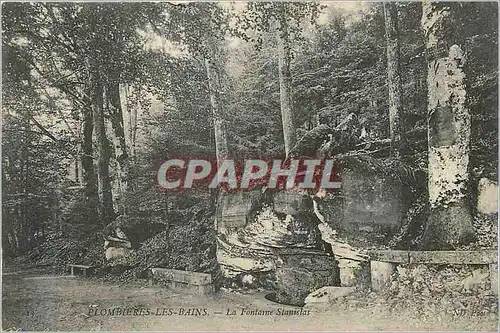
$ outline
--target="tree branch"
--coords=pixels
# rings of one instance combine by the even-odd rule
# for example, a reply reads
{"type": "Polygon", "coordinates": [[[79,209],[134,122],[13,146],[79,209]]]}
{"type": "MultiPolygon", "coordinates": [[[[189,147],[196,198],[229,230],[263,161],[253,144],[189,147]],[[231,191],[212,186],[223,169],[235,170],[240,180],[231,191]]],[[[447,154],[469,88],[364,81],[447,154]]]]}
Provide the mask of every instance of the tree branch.
{"type": "Polygon", "coordinates": [[[46,129],[31,115],[30,118],[33,122],[37,128],[39,128],[42,132],[44,134],[50,138],[54,141],[59,143],[60,141],[60,140],[56,138],[46,129]]]}

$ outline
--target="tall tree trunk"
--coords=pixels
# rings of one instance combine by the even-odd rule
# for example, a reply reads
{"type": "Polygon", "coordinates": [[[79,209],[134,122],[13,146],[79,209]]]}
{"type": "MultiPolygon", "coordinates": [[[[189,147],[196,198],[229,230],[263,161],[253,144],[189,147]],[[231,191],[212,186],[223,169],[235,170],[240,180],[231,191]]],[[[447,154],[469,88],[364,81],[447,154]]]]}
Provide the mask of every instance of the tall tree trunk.
{"type": "Polygon", "coordinates": [[[287,157],[292,149],[296,142],[296,134],[294,121],[293,108],[292,81],[290,68],[291,56],[291,49],[289,35],[289,29],[287,21],[287,3],[280,3],[280,16],[277,35],[279,54],[279,72],[280,94],[280,99],[283,133],[285,149],[285,153],[287,157]]]}
{"type": "Polygon", "coordinates": [[[74,132],[77,137],[77,140],[80,144],[80,146],[77,150],[76,156],[74,157],[75,161],[75,178],[77,185],[83,185],[83,179],[82,174],[83,176],[81,162],[82,149],[81,144],[83,139],[82,134],[82,124],[83,123],[77,122],[75,131],[74,132]]]}
{"type": "Polygon", "coordinates": [[[137,126],[137,120],[139,104],[136,100],[130,103],[127,95],[127,109],[129,116],[129,131],[130,147],[131,157],[135,159],[136,153],[136,148],[137,126]]]}
{"type": "Polygon", "coordinates": [[[119,83],[117,80],[113,80],[108,86],[108,93],[107,95],[109,103],[109,112],[115,140],[115,154],[118,164],[121,204],[120,204],[122,213],[126,213],[126,207],[124,200],[128,190],[129,164],[129,156],[127,151],[123,119],[123,113],[121,103],[119,87],[119,83]]]}
{"type": "MultiPolygon", "coordinates": [[[[30,175],[30,171],[31,167],[30,164],[31,138],[30,134],[27,130],[24,134],[21,157],[22,183],[22,197],[20,210],[21,214],[21,250],[24,252],[27,248],[29,234],[28,233],[28,225],[30,222],[27,217],[29,209],[30,208],[28,203],[29,197],[30,192],[29,191],[31,182],[30,175]]],[[[30,108],[27,108],[25,115],[23,116],[23,120],[25,128],[30,128],[31,110],[30,108]]]]}
{"type": "MultiPolygon", "coordinates": [[[[209,93],[214,125],[214,134],[215,140],[217,165],[220,166],[223,160],[229,158],[229,152],[225,129],[225,125],[223,116],[222,101],[220,100],[221,86],[220,77],[221,71],[221,67],[217,60],[219,59],[218,45],[218,41],[212,38],[208,38],[206,46],[207,48],[207,53],[204,60],[207,74],[207,78],[209,93]]],[[[217,187],[219,188],[209,190],[211,203],[215,204],[215,205],[219,203],[223,192],[223,187],[217,187]]],[[[222,221],[218,220],[217,215],[214,220],[216,231],[220,231],[222,221]]]]}
{"type": "Polygon", "coordinates": [[[209,40],[208,47],[209,55],[205,56],[205,63],[210,99],[210,103],[212,111],[214,124],[214,132],[216,148],[216,154],[218,163],[229,156],[227,155],[229,154],[222,108],[222,104],[220,98],[221,87],[220,74],[221,69],[216,60],[218,55],[217,48],[217,41],[209,40]]]}
{"type": "Polygon", "coordinates": [[[98,172],[97,176],[98,184],[98,194],[99,198],[98,211],[99,218],[102,224],[107,224],[113,220],[115,216],[114,215],[110,176],[109,175],[110,151],[109,142],[106,136],[103,99],[104,90],[101,78],[98,69],[92,68],[90,71],[91,75],[90,77],[92,89],[91,101],[95,135],[97,144],[98,160],[97,166],[98,172]]]}
{"type": "Polygon", "coordinates": [[[402,101],[403,97],[402,90],[400,64],[400,50],[398,24],[398,16],[397,3],[392,2],[384,2],[385,29],[386,35],[387,61],[389,100],[389,116],[391,147],[391,156],[399,157],[402,152],[404,145],[404,123],[403,125],[404,111],[402,101]]]}
{"type": "Polygon", "coordinates": [[[427,83],[428,87],[428,180],[429,198],[431,209],[424,235],[423,246],[428,249],[454,249],[457,245],[467,243],[473,240],[475,235],[473,229],[471,212],[468,203],[468,184],[469,176],[468,172],[470,147],[471,117],[466,105],[465,75],[463,68],[465,60],[461,47],[455,44],[450,46],[453,41],[448,29],[453,29],[452,16],[454,3],[432,3],[426,2],[423,4],[422,27],[426,36],[426,45],[428,65],[427,83]]]}
{"type": "MultiPolygon", "coordinates": [[[[222,68],[220,62],[220,57],[218,41],[214,38],[208,37],[205,45],[207,50],[204,59],[206,69],[208,86],[211,107],[214,126],[214,131],[217,165],[220,166],[223,160],[229,158],[229,149],[226,136],[224,116],[223,113],[223,104],[221,100],[221,89],[222,87],[220,79],[222,68]]],[[[209,189],[210,204],[216,206],[223,201],[221,197],[225,188],[219,186],[215,189],[209,189]]],[[[223,221],[218,218],[217,214],[214,215],[214,225],[217,235],[216,248],[216,252],[219,253],[219,239],[221,232],[223,235],[226,231],[223,221]]],[[[219,283],[216,279],[215,284],[218,289],[219,283]]],[[[221,269],[218,263],[217,264],[217,270],[221,269]]]]}
{"type": "Polygon", "coordinates": [[[130,116],[131,122],[130,126],[131,126],[130,130],[131,148],[131,154],[135,159],[136,153],[136,147],[137,131],[137,127],[138,113],[139,103],[137,102],[136,101],[130,111],[130,116]]]}
{"type": "Polygon", "coordinates": [[[83,109],[83,132],[81,160],[83,175],[83,184],[85,188],[85,195],[88,200],[97,198],[97,180],[93,160],[93,128],[94,124],[92,107],[91,105],[91,101],[89,100],[87,105],[83,109]]]}

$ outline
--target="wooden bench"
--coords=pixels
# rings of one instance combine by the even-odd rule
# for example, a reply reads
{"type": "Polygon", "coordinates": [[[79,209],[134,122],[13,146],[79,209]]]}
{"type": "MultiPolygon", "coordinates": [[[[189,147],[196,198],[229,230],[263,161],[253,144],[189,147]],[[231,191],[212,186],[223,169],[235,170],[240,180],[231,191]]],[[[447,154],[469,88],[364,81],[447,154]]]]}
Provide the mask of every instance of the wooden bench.
{"type": "Polygon", "coordinates": [[[86,277],[87,277],[87,270],[91,271],[95,268],[93,266],[87,265],[73,264],[69,264],[68,267],[70,267],[72,277],[73,275],[74,277],[75,269],[75,268],[81,270],[82,270],[83,276],[86,277]]]}
{"type": "Polygon", "coordinates": [[[491,286],[494,295],[498,295],[498,252],[495,250],[469,251],[416,251],[394,250],[370,250],[368,253],[370,257],[371,283],[373,291],[380,291],[385,289],[390,286],[391,280],[397,264],[447,264],[470,265],[489,265],[491,286]]]}
{"type": "Polygon", "coordinates": [[[167,284],[168,287],[172,289],[193,292],[197,294],[208,294],[214,292],[214,287],[212,283],[212,277],[210,274],[179,270],[162,268],[151,268],[149,271],[149,281],[151,285],[155,281],[161,281],[167,284]]]}

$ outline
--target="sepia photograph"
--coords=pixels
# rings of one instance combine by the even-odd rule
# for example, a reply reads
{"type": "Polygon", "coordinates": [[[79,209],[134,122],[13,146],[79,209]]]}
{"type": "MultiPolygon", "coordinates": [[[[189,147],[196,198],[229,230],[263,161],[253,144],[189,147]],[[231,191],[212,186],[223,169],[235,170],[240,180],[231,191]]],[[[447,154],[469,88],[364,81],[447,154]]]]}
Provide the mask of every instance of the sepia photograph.
{"type": "Polygon", "coordinates": [[[498,300],[498,160],[498,2],[410,1],[122,1],[2,2],[1,178],[1,331],[169,331],[173,332],[262,331],[499,331],[498,300]]]}

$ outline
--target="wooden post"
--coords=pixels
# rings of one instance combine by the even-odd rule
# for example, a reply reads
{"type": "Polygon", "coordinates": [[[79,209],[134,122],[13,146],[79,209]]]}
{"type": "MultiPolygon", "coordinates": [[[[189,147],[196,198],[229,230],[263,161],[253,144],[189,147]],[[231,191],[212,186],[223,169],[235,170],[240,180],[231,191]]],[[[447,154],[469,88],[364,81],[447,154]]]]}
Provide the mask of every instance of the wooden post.
{"type": "Polygon", "coordinates": [[[373,291],[382,291],[386,289],[390,286],[392,277],[391,276],[395,269],[395,264],[386,262],[372,261],[370,262],[371,274],[371,285],[373,291]]]}
{"type": "Polygon", "coordinates": [[[493,263],[489,265],[490,274],[490,278],[491,288],[494,295],[498,295],[499,288],[498,281],[498,265],[497,263],[493,263]]]}

